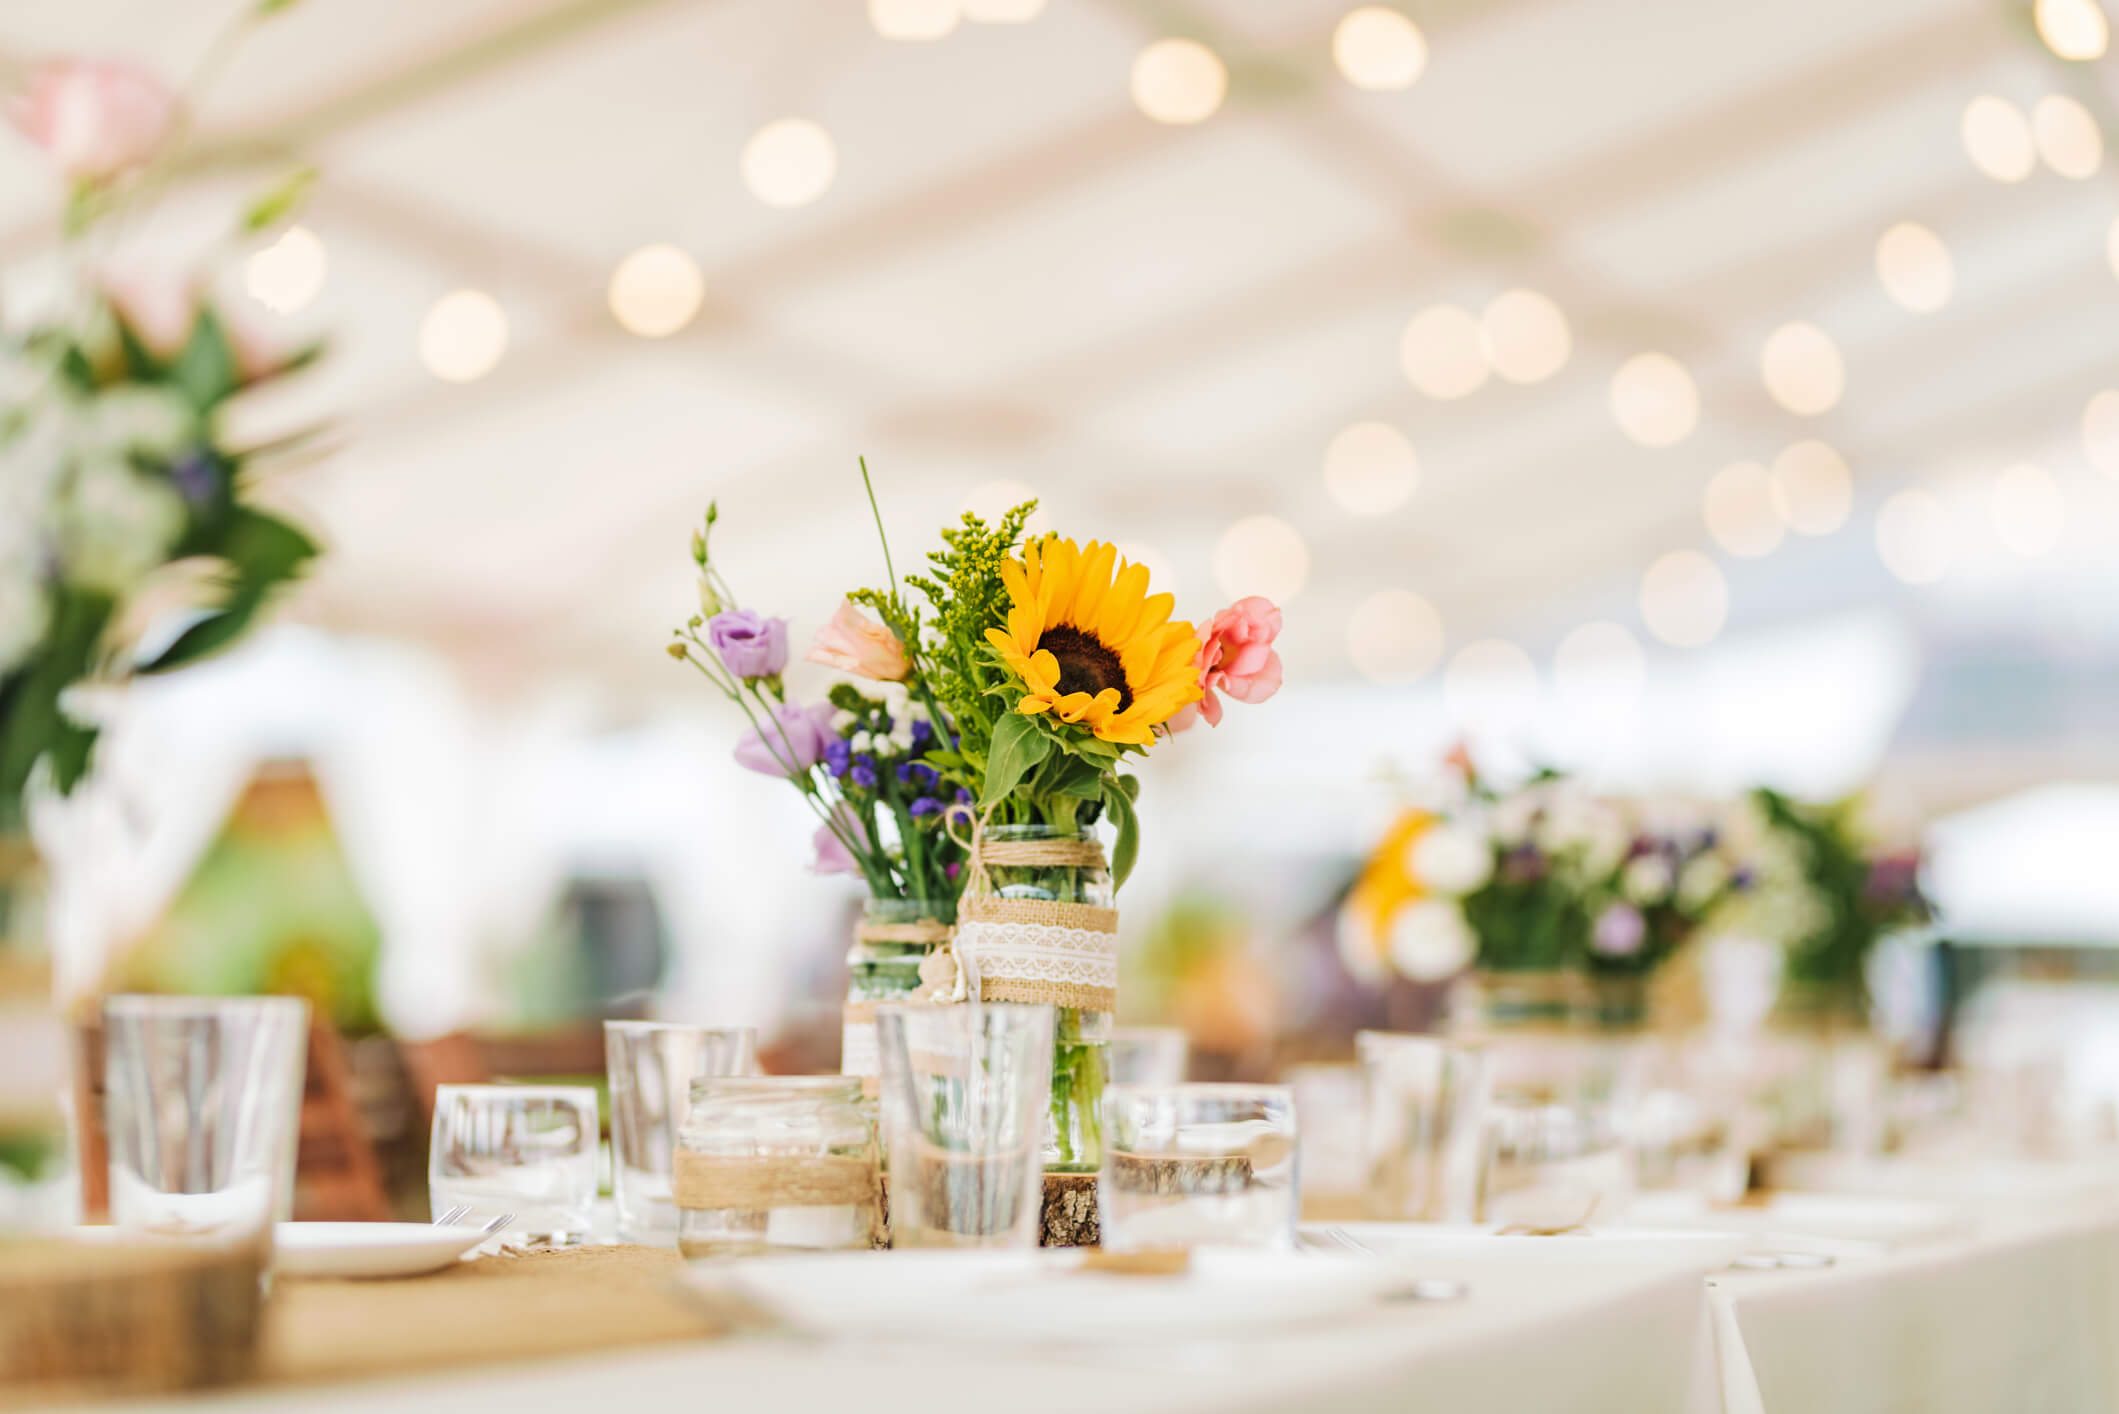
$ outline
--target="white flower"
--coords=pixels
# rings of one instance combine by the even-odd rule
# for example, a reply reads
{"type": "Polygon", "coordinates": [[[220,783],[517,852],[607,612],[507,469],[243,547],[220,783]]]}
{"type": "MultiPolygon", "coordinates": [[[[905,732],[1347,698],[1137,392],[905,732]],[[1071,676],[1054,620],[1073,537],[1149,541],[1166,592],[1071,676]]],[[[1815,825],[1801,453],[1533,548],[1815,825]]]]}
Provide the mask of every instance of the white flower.
{"type": "Polygon", "coordinates": [[[903,715],[913,720],[924,721],[930,721],[931,717],[928,708],[922,703],[916,700],[907,702],[903,715]]]}
{"type": "Polygon", "coordinates": [[[147,574],[162,565],[185,525],[185,507],[174,489],[149,481],[115,459],[97,458],[78,467],[59,513],[60,554],[67,579],[78,586],[123,596],[147,574]]]}
{"type": "Polygon", "coordinates": [[[1341,959],[1350,974],[1360,983],[1378,986],[1388,980],[1389,971],[1384,954],[1369,924],[1365,911],[1350,907],[1343,907],[1338,916],[1336,927],[1336,944],[1341,959]]]}
{"type": "Polygon", "coordinates": [[[0,675],[4,675],[25,660],[41,641],[49,623],[50,608],[48,597],[31,564],[25,562],[14,564],[0,563],[0,675]]]}
{"type": "Polygon", "coordinates": [[[134,384],[120,385],[98,395],[85,403],[82,433],[88,451],[120,457],[136,452],[159,461],[169,461],[198,442],[197,416],[188,402],[167,388],[134,384]]]}
{"type": "Polygon", "coordinates": [[[836,734],[844,736],[848,728],[854,725],[859,719],[855,713],[842,709],[834,713],[830,722],[832,731],[836,734]]]}
{"type": "Polygon", "coordinates": [[[1437,893],[1456,895],[1472,893],[1488,881],[1493,871],[1493,849],[1484,833],[1466,824],[1453,821],[1434,826],[1417,835],[1407,851],[1406,866],[1410,875],[1425,887],[1437,893]]]}
{"type": "Polygon", "coordinates": [[[1643,906],[1658,904],[1667,898],[1674,884],[1672,865],[1659,853],[1650,853],[1635,859],[1627,865],[1621,877],[1621,891],[1630,902],[1643,906]]]}
{"type": "Polygon", "coordinates": [[[874,739],[870,733],[864,730],[854,733],[850,740],[851,749],[856,752],[868,752],[872,750],[874,739]]]}
{"type": "Polygon", "coordinates": [[[913,719],[909,710],[900,712],[893,717],[893,723],[889,736],[898,751],[909,752],[913,743],[912,739],[913,719]]]}
{"type": "Polygon", "coordinates": [[[1388,949],[1391,961],[1400,973],[1416,981],[1433,982],[1447,978],[1467,966],[1476,954],[1476,938],[1460,907],[1453,900],[1428,898],[1401,906],[1390,922],[1388,949]]]}
{"type": "Polygon", "coordinates": [[[1709,851],[1692,858],[1680,871],[1677,883],[1677,898],[1680,906],[1690,911],[1697,911],[1712,902],[1729,881],[1730,871],[1726,861],[1717,852],[1709,851]]]}
{"type": "Polygon", "coordinates": [[[899,746],[889,734],[878,734],[872,737],[872,752],[879,761],[889,759],[899,753],[899,746]]]}
{"type": "Polygon", "coordinates": [[[1528,842],[1536,815],[1542,809],[1544,802],[1538,793],[1525,789],[1503,799],[1496,804],[1492,813],[1492,828],[1494,837],[1502,846],[1511,848],[1528,842]]]}

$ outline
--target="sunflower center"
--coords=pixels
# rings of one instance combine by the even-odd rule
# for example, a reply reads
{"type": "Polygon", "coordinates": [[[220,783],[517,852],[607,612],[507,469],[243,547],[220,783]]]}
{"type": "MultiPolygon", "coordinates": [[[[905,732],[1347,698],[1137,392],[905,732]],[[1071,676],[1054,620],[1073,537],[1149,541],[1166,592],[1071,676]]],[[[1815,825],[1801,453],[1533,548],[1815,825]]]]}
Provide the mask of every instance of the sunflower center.
{"type": "Polygon", "coordinates": [[[1052,653],[1059,666],[1058,691],[1063,694],[1082,692],[1094,696],[1107,689],[1116,689],[1119,695],[1118,710],[1122,712],[1131,706],[1133,698],[1118,655],[1093,635],[1067,624],[1045,628],[1040,637],[1037,648],[1052,653]]]}

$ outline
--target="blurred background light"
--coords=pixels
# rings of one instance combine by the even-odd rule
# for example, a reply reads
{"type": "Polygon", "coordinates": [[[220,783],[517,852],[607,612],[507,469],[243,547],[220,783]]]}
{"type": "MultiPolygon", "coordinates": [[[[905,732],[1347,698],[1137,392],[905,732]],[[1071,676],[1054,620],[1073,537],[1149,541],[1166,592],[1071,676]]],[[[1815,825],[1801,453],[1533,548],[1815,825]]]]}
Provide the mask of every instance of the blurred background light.
{"type": "Polygon", "coordinates": [[[995,479],[975,485],[966,495],[960,510],[974,514],[990,525],[1015,506],[1039,498],[1033,488],[1019,481],[1008,479],[995,479]]]}
{"type": "Polygon", "coordinates": [[[1552,300],[1534,291],[1514,288],[1490,301],[1479,322],[1479,345],[1485,358],[1502,378],[1518,384],[1535,384],[1552,376],[1566,364],[1571,348],[1571,336],[1563,313],[1552,300]]]}
{"type": "Polygon", "coordinates": [[[1909,490],[1892,495],[1879,510],[1876,528],[1877,551],[1888,571],[1903,582],[1915,585],[1930,584],[1942,578],[1948,571],[1954,552],[1949,516],[1940,502],[1925,491],[1909,490]]]}
{"type": "Polygon", "coordinates": [[[1355,8],[1342,18],[1335,29],[1332,43],[1334,61],[1345,78],[1357,88],[1375,91],[1407,89],[1418,79],[1428,59],[1424,37],[1410,19],[1393,9],[1372,5],[1355,8]]]}
{"type": "Polygon", "coordinates": [[[2095,0],[2036,0],[2033,12],[2034,23],[2042,40],[2057,57],[2073,61],[2096,60],[2105,54],[2109,40],[2108,20],[2095,0]]]}
{"type": "Polygon", "coordinates": [[[1490,370],[1483,353],[1480,326],[1470,313],[1455,305],[1442,304],[1421,311],[1409,323],[1400,342],[1401,366],[1413,388],[1434,399],[1451,400],[1466,396],[1484,384],[1490,370]]]}
{"type": "Polygon", "coordinates": [[[1298,531],[1286,522],[1269,515],[1255,515],[1238,521],[1222,534],[1213,554],[1213,570],[1217,584],[1231,600],[1258,594],[1284,605],[1301,591],[1308,579],[1310,560],[1309,549],[1298,531]]]}
{"type": "Polygon", "coordinates": [[[419,330],[418,348],[421,361],[433,375],[445,381],[461,383],[474,381],[490,373],[504,355],[508,341],[508,327],[504,310],[492,296],[480,290],[466,288],[447,293],[431,307],[419,330]]]}
{"type": "Polygon", "coordinates": [[[1747,461],[1730,464],[1717,472],[1704,489],[1702,513],[1709,534],[1721,548],[1735,555],[1754,559],[1771,553],[1782,542],[1785,523],[1775,501],[1770,476],[1762,464],[1747,461]]]}
{"type": "Polygon", "coordinates": [[[830,135],[817,123],[803,118],[783,118],[762,126],[747,142],[741,154],[741,172],[746,186],[759,201],[776,208],[792,208],[809,204],[823,195],[836,176],[837,154],[830,135]]]}
{"type": "Polygon", "coordinates": [[[1444,701],[1449,716],[1460,725],[1496,733],[1520,732],[1536,716],[1540,681],[1530,653],[1511,641],[1492,637],[1468,643],[1453,656],[1443,677],[1444,701]]]}
{"type": "Polygon", "coordinates": [[[1852,506],[1852,477],[1846,460],[1831,446],[1816,440],[1802,440],[1788,446],[1775,458],[1770,477],[1770,487],[1776,509],[1789,527],[1805,535],[1820,536],[1834,533],[1845,523],[1852,506]]]}
{"type": "Polygon", "coordinates": [[[974,22],[997,24],[1017,24],[1031,22],[1044,11],[1046,0],[965,0],[963,11],[965,18],[974,22]]]}
{"type": "Polygon", "coordinates": [[[964,10],[963,0],[868,0],[868,12],[871,23],[879,35],[888,39],[912,41],[934,40],[945,36],[955,28],[964,10]]]}
{"type": "Polygon", "coordinates": [[[1572,630],[1556,648],[1553,665],[1553,681],[1558,697],[1576,702],[1637,698],[1645,687],[1646,663],[1644,651],[1632,631],[1613,621],[1591,621],[1572,630]]]}
{"type": "Polygon", "coordinates": [[[1411,682],[1432,672],[1440,661],[1445,640],[1440,615],[1426,599],[1411,591],[1392,589],[1373,593],[1357,604],[1348,621],[1347,646],[1351,661],[1364,678],[1383,684],[1411,682]]]}
{"type": "Polygon", "coordinates": [[[1344,510],[1363,515],[1384,514],[1402,507],[1415,492],[1418,476],[1417,458],[1412,444],[1399,429],[1380,421],[1364,421],[1345,428],[1329,442],[1324,459],[1324,477],[1329,494],[1344,510]]]}
{"type": "Polygon", "coordinates": [[[1131,92],[1137,106],[1147,117],[1164,124],[1187,125],[1203,122],[1220,108],[1227,93],[1228,73],[1221,59],[1206,46],[1190,39],[1166,37],[1149,45],[1137,55],[1131,70],[1131,92]]]}
{"type": "Polygon", "coordinates": [[[1761,350],[1761,371],[1770,396],[1787,411],[1813,417],[1836,406],[1844,390],[1844,364],[1836,343],[1817,326],[1800,321],[1783,324],[1769,335],[1761,350]]]}
{"type": "Polygon", "coordinates": [[[1889,297],[1904,308],[1915,313],[1928,313],[1942,308],[1949,300],[1954,284],[1954,271],[1947,247],[1931,229],[1908,221],[1892,226],[1879,238],[1876,254],[1877,272],[1889,297]]]}
{"type": "Polygon", "coordinates": [[[274,314],[291,315],[308,306],[320,292],[327,276],[328,262],[323,242],[304,225],[291,225],[275,240],[251,255],[245,265],[245,291],[274,314]]]}
{"type": "Polygon", "coordinates": [[[2043,557],[2057,546],[2065,529],[2066,505],[2056,482],[2042,467],[2026,463],[2007,467],[1996,477],[1990,503],[1996,537],[2007,550],[2027,558],[2043,557]]]}
{"type": "Polygon", "coordinates": [[[1148,571],[1152,593],[1177,592],[1179,587],[1171,561],[1157,546],[1139,541],[1119,541],[1115,547],[1119,556],[1130,563],[1144,566],[1148,571]]]}
{"type": "Polygon", "coordinates": [[[673,334],[690,322],[701,306],[705,283],[696,262],[684,251],[668,243],[646,246],[629,254],[616,268],[609,283],[608,298],[613,315],[623,328],[641,337],[658,338],[673,334]]]}
{"type": "Polygon", "coordinates": [[[2119,479],[2119,390],[2106,389],[2094,394],[2087,403],[2082,420],[2082,435],[2085,453],[2091,464],[2108,476],[2119,479]]]}
{"type": "Polygon", "coordinates": [[[2103,135],[2096,120],[2085,106],[2073,98],[2056,94],[2041,98],[2033,110],[2032,125],[2037,150],[2048,166],[2061,176],[2074,180],[2085,180],[2096,175],[2101,166],[2104,153],[2103,135]]]}
{"type": "Polygon", "coordinates": [[[1699,647],[1715,639],[1725,623],[1728,609],[1728,588],[1723,574],[1708,556],[1694,549],[1666,553],[1651,564],[1641,580],[1640,605],[1644,622],[1658,640],[1675,647],[1699,647]]]}
{"type": "Polygon", "coordinates": [[[1633,356],[1620,366],[1611,383],[1611,408],[1618,425],[1629,438],[1647,447],[1666,447],[1684,440],[1696,426],[1699,410],[1698,389],[1682,364],[1664,353],[1650,352],[1633,356]]]}
{"type": "Polygon", "coordinates": [[[1961,137],[1968,156],[1981,173],[1997,181],[2014,184],[2027,178],[2035,167],[2037,154],[2029,122],[2015,106],[1997,96],[1982,95],[1968,102],[1961,123],[1961,137]]]}

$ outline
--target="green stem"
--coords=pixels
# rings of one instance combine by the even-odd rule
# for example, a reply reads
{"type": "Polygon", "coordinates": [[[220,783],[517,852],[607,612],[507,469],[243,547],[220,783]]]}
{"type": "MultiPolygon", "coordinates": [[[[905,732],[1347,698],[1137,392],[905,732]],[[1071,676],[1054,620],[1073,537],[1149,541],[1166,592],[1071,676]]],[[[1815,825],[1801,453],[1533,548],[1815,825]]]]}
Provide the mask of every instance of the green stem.
{"type": "Polygon", "coordinates": [[[899,600],[899,590],[885,530],[882,521],[878,502],[864,455],[858,458],[862,478],[877,530],[885,562],[893,601],[899,600]]]}

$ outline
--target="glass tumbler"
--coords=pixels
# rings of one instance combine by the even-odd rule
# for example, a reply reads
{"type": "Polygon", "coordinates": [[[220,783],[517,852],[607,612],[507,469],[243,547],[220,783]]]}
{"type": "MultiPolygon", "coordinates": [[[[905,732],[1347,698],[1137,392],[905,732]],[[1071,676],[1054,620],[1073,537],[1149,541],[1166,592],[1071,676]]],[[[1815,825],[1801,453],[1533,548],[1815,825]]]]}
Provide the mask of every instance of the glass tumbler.
{"type": "Polygon", "coordinates": [[[756,1034],[754,1028],[711,1028],[638,1020],[616,1020],[604,1022],[612,1133],[612,1183],[619,1237],[626,1242],[668,1246],[678,1241],[678,1214],[672,1195],[673,1161],[695,1078],[706,1076],[740,1076],[756,1073],[756,1034]]]}
{"type": "Polygon", "coordinates": [[[1294,1245],[1299,1205],[1297,1130],[1292,1091],[1281,1085],[1187,1084],[1172,1086],[1120,1086],[1108,1091],[1106,1112],[1111,1141],[1097,1185],[1102,1245],[1114,1250],[1203,1245],[1286,1248],[1294,1245]]]}
{"type": "Polygon", "coordinates": [[[1364,1202],[1370,1216],[1382,1220],[1467,1223],[1476,1219],[1484,1121],[1490,1091],[1487,1058],[1482,1048],[1432,1037],[1363,1030],[1355,1037],[1362,1078],[1364,1202]]]}
{"type": "Polygon", "coordinates": [[[897,1005],[880,1008],[877,1014],[893,1247],[1033,1248],[1039,1240],[1055,1014],[1050,1006],[989,1003],[942,1006],[897,1005]]]}
{"type": "Polygon", "coordinates": [[[1184,1081],[1189,1058],[1189,1037],[1180,1027],[1135,1026],[1113,1028],[1108,1046],[1108,1079],[1115,1084],[1175,1085],[1184,1081]]]}
{"type": "Polygon", "coordinates": [[[121,995],[104,1003],[106,1110],[112,1219],[118,1227],[164,1235],[229,1241],[254,1235],[268,1242],[272,1224],[290,1217],[309,1022],[309,1005],[298,998],[219,998],[121,995]]]}
{"type": "Polygon", "coordinates": [[[879,1163],[876,1134],[859,1076],[700,1077],[690,1084],[690,1112],[682,1128],[674,1167],[679,1249],[686,1258],[752,1255],[771,1252],[868,1249],[880,1234],[879,1163]]]}
{"type": "Polygon", "coordinates": [[[512,1215],[508,1239],[526,1244],[569,1245],[589,1236],[598,1184],[599,1123],[596,1093],[592,1087],[479,1084],[437,1085],[429,1162],[430,1201],[435,1215],[460,1204],[472,1210],[467,1223],[512,1215]]]}

